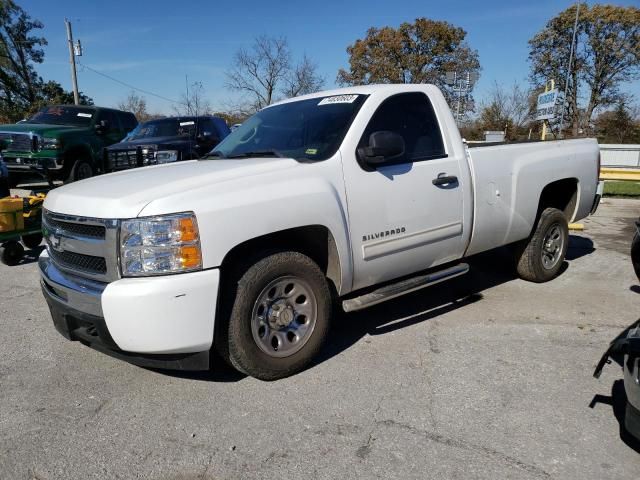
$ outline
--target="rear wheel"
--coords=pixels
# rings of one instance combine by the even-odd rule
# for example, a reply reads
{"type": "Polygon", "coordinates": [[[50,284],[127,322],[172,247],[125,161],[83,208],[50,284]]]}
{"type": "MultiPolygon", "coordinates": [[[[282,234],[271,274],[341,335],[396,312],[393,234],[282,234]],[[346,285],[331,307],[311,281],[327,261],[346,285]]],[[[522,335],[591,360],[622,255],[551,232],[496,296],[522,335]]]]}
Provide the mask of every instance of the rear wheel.
{"type": "Polygon", "coordinates": [[[64,183],[69,183],[85,179],[90,178],[94,175],[94,170],[92,164],[89,160],[80,158],[75,161],[64,183]]]}
{"type": "Polygon", "coordinates": [[[17,265],[23,257],[24,253],[24,249],[20,243],[16,241],[9,241],[0,246],[0,261],[5,264],[11,266],[17,265]]]}
{"type": "Polygon", "coordinates": [[[237,370],[263,380],[273,380],[289,376],[303,370],[318,353],[327,336],[331,313],[331,295],[327,281],[322,271],[309,257],[297,252],[283,252],[267,256],[249,267],[239,279],[228,322],[219,338],[219,351],[237,370]]]}
{"type": "Polygon", "coordinates": [[[519,243],[516,247],[515,255],[517,271],[520,277],[526,280],[539,283],[549,281],[557,275],[565,258],[569,240],[567,219],[560,210],[553,208],[546,208],[542,213],[530,238],[519,243]]]}

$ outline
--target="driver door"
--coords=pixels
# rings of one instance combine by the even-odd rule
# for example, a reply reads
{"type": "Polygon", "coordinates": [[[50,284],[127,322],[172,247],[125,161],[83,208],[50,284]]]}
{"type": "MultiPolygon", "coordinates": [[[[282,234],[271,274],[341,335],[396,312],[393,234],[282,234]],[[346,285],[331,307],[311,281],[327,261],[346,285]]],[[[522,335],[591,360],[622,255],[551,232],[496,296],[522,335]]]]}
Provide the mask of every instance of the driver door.
{"type": "Polygon", "coordinates": [[[463,229],[463,189],[461,183],[461,164],[466,160],[446,151],[439,124],[430,100],[425,92],[418,91],[393,95],[380,104],[363,132],[358,148],[367,146],[372,132],[392,132],[402,137],[405,145],[404,154],[386,163],[367,165],[356,151],[343,153],[354,269],[354,289],[370,286],[460,258],[465,248],[463,229]],[[443,176],[457,178],[449,183],[439,183],[438,178],[443,176]]]}

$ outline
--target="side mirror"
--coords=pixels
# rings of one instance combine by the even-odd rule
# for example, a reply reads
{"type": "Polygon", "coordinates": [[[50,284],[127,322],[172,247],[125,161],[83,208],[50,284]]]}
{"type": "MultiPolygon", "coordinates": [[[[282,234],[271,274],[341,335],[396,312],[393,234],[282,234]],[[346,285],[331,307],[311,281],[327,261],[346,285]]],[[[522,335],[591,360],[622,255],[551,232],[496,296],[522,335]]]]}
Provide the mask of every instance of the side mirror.
{"type": "Polygon", "coordinates": [[[213,133],[213,132],[208,131],[205,131],[201,132],[197,137],[197,141],[200,142],[208,144],[215,144],[219,143],[219,140],[218,135],[213,133]]]}
{"type": "Polygon", "coordinates": [[[101,120],[95,127],[96,133],[101,134],[103,134],[107,132],[110,128],[110,126],[108,120],[101,120]]]}
{"type": "Polygon", "coordinates": [[[358,153],[362,161],[371,165],[376,165],[384,163],[391,160],[397,159],[403,156],[405,152],[405,143],[403,137],[391,131],[378,131],[371,134],[369,138],[368,146],[359,148],[358,153]]]}
{"type": "Polygon", "coordinates": [[[5,140],[0,140],[0,154],[3,151],[7,149],[9,143],[5,140]]]}

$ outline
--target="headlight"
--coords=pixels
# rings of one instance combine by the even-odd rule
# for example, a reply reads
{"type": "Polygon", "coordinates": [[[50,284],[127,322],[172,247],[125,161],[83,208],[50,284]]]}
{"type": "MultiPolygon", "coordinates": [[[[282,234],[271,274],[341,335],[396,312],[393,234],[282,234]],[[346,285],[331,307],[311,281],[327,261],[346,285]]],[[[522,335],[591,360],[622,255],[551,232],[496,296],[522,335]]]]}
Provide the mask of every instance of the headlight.
{"type": "Polygon", "coordinates": [[[166,150],[164,151],[160,151],[156,152],[155,159],[157,164],[160,164],[174,162],[178,160],[178,156],[179,152],[175,150],[166,150]]]}
{"type": "Polygon", "coordinates": [[[40,138],[39,145],[40,149],[59,149],[60,147],[60,143],[59,139],[55,138],[51,138],[43,137],[45,138],[40,138]]]}
{"type": "Polygon", "coordinates": [[[127,220],[121,222],[120,241],[120,252],[122,276],[144,276],[186,272],[202,269],[202,259],[198,228],[195,215],[191,213],[186,213],[127,220]]]}

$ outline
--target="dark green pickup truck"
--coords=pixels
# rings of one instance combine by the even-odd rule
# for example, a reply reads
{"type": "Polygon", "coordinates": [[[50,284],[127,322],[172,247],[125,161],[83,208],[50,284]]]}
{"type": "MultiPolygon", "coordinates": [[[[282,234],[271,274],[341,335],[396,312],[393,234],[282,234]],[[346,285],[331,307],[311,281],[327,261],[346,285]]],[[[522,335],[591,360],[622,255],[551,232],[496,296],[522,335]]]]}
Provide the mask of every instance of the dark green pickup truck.
{"type": "Polygon", "coordinates": [[[132,113],[100,107],[90,106],[56,105],[44,108],[27,120],[12,125],[0,125],[0,140],[7,146],[2,153],[10,173],[10,182],[14,185],[26,177],[31,177],[36,173],[44,174],[49,173],[51,179],[70,182],[93,176],[100,169],[103,148],[122,140],[126,134],[135,128],[138,122],[132,113]]]}

